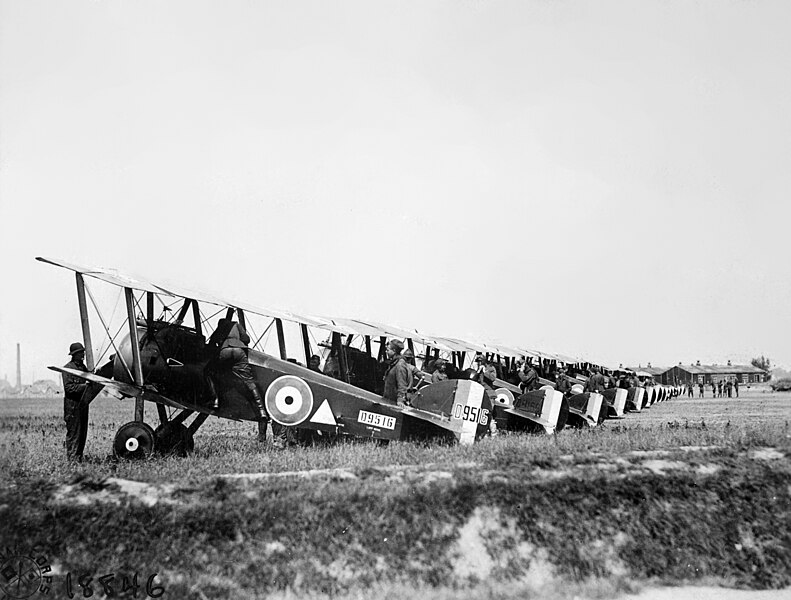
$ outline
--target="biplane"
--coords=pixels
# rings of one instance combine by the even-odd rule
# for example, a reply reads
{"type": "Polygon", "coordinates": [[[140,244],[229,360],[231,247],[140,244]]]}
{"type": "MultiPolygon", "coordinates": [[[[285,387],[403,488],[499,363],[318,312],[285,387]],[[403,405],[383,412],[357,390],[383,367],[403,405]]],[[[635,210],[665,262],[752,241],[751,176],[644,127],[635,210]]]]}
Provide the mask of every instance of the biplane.
{"type": "MultiPolygon", "coordinates": [[[[370,348],[372,334],[384,341],[385,330],[372,326],[366,331],[363,323],[335,323],[331,320],[260,307],[122,274],[110,269],[85,267],[38,256],[36,260],[74,271],[88,373],[51,365],[53,371],[75,375],[89,383],[82,400],[90,403],[103,389],[122,399],[134,399],[133,419],[119,428],[113,442],[114,455],[124,458],[145,458],[155,450],[167,453],[190,451],[194,446],[194,435],[209,416],[247,421],[260,420],[234,375],[217,366],[207,335],[211,322],[221,314],[249,329],[251,316],[263,317],[277,328],[280,359],[251,346],[248,359],[270,419],[283,427],[313,430],[328,434],[385,440],[436,437],[468,444],[488,433],[493,405],[481,384],[468,379],[451,379],[421,388],[406,408],[388,403],[372,389],[348,381],[349,364],[341,364],[346,376],[345,381],[314,371],[286,359],[283,321],[296,323],[302,330],[306,362],[312,353],[307,335],[308,325],[331,333],[336,349],[343,333],[349,342],[352,335],[362,333],[370,348]],[[123,291],[126,312],[123,325],[115,331],[104,316],[86,279],[105,282],[123,291]],[[87,300],[91,302],[109,342],[103,353],[112,358],[99,367],[94,357],[87,300]],[[146,401],[156,405],[158,424],[154,429],[144,421],[146,401]]],[[[340,351],[340,363],[346,363],[347,352],[340,351]]],[[[375,388],[376,375],[365,384],[375,388]]]]}
{"type": "MultiPolygon", "coordinates": [[[[476,343],[450,338],[437,338],[441,344],[455,348],[458,354],[457,365],[467,354],[485,357],[496,367],[497,375],[488,385],[487,392],[492,401],[494,417],[498,431],[505,431],[554,434],[565,428],[568,412],[568,404],[562,394],[556,391],[549,381],[540,379],[541,388],[524,390],[517,383],[518,379],[509,381],[506,377],[515,376],[517,362],[538,357],[536,353],[492,342],[476,343]]],[[[467,369],[467,376],[474,376],[474,370],[467,369]]]]}

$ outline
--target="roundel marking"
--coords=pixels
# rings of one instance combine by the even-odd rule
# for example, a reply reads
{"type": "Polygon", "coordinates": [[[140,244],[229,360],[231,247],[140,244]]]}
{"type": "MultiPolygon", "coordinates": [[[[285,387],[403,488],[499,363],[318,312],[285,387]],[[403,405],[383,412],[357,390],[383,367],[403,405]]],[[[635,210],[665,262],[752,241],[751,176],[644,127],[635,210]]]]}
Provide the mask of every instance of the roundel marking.
{"type": "Polygon", "coordinates": [[[495,391],[495,395],[494,399],[496,403],[505,406],[509,406],[509,407],[514,405],[514,397],[512,392],[506,388],[497,388],[495,391]]]}
{"type": "Polygon", "coordinates": [[[290,426],[300,424],[308,418],[313,410],[313,392],[307,383],[301,378],[291,375],[283,375],[274,380],[266,390],[265,399],[265,405],[268,413],[273,420],[281,425],[290,426]]]}

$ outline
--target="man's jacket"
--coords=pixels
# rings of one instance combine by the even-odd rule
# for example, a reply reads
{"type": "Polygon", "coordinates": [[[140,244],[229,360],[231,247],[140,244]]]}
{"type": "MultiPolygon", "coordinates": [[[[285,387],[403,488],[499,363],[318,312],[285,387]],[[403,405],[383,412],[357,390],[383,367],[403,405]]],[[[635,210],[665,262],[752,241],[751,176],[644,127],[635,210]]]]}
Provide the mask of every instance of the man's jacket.
{"type": "Polygon", "coordinates": [[[391,359],[384,377],[384,385],[383,398],[391,403],[405,402],[407,391],[411,384],[412,377],[410,371],[406,362],[401,355],[397,355],[391,359]]]}
{"type": "Polygon", "coordinates": [[[590,377],[586,385],[586,391],[596,392],[601,393],[605,388],[605,379],[601,374],[597,373],[590,377]]]}
{"type": "Polygon", "coordinates": [[[217,328],[210,338],[209,344],[216,344],[219,349],[230,348],[247,348],[250,341],[250,337],[245,330],[239,323],[223,318],[218,323],[217,328]]]}
{"type": "MultiPolygon", "coordinates": [[[[78,377],[67,373],[62,373],[62,378],[64,390],[64,414],[67,415],[71,413],[75,404],[80,402],[87,385],[86,381],[78,377]]],[[[88,370],[86,366],[83,362],[73,360],[65,365],[65,368],[87,372],[88,370]]]]}

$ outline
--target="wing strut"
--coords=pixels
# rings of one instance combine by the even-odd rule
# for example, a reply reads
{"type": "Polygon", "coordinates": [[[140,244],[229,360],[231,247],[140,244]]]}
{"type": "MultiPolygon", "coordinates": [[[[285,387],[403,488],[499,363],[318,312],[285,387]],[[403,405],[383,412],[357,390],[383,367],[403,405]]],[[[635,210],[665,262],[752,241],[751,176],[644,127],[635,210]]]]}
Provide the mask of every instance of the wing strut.
{"type": "MultiPolygon", "coordinates": [[[[134,309],[134,297],[132,288],[126,287],[124,289],[127,309],[127,313],[133,362],[133,373],[135,384],[142,388],[144,384],[140,354],[139,340],[134,309]]],[[[144,412],[144,401],[141,394],[135,397],[135,420],[139,422],[143,422],[144,412]]]]}
{"type": "Polygon", "coordinates": [[[282,360],[287,360],[287,353],[285,343],[283,324],[282,319],[278,318],[275,318],[276,330],[278,341],[279,346],[280,356],[282,360]]]}
{"type": "Polygon", "coordinates": [[[93,353],[90,330],[85,291],[85,285],[83,275],[76,271],[76,282],[79,308],[80,312],[83,340],[85,348],[85,355],[86,365],[89,371],[93,371],[95,367],[93,353]]]}
{"type": "Polygon", "coordinates": [[[300,326],[302,337],[305,355],[306,363],[304,364],[309,365],[310,363],[310,359],[312,355],[307,325],[301,322],[300,326]]]}
{"type": "Polygon", "coordinates": [[[154,311],[154,296],[153,292],[146,292],[147,308],[147,330],[149,335],[153,335],[154,311]]]}

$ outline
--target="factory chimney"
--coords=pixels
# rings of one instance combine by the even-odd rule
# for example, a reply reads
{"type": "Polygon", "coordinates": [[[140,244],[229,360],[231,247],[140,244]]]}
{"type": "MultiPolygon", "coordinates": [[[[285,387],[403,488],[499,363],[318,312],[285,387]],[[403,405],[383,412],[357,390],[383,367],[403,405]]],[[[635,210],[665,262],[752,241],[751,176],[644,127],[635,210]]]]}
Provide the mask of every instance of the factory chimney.
{"type": "Polygon", "coordinates": [[[21,352],[20,345],[21,344],[17,343],[17,361],[16,384],[16,388],[18,391],[22,389],[21,378],[21,352]]]}

